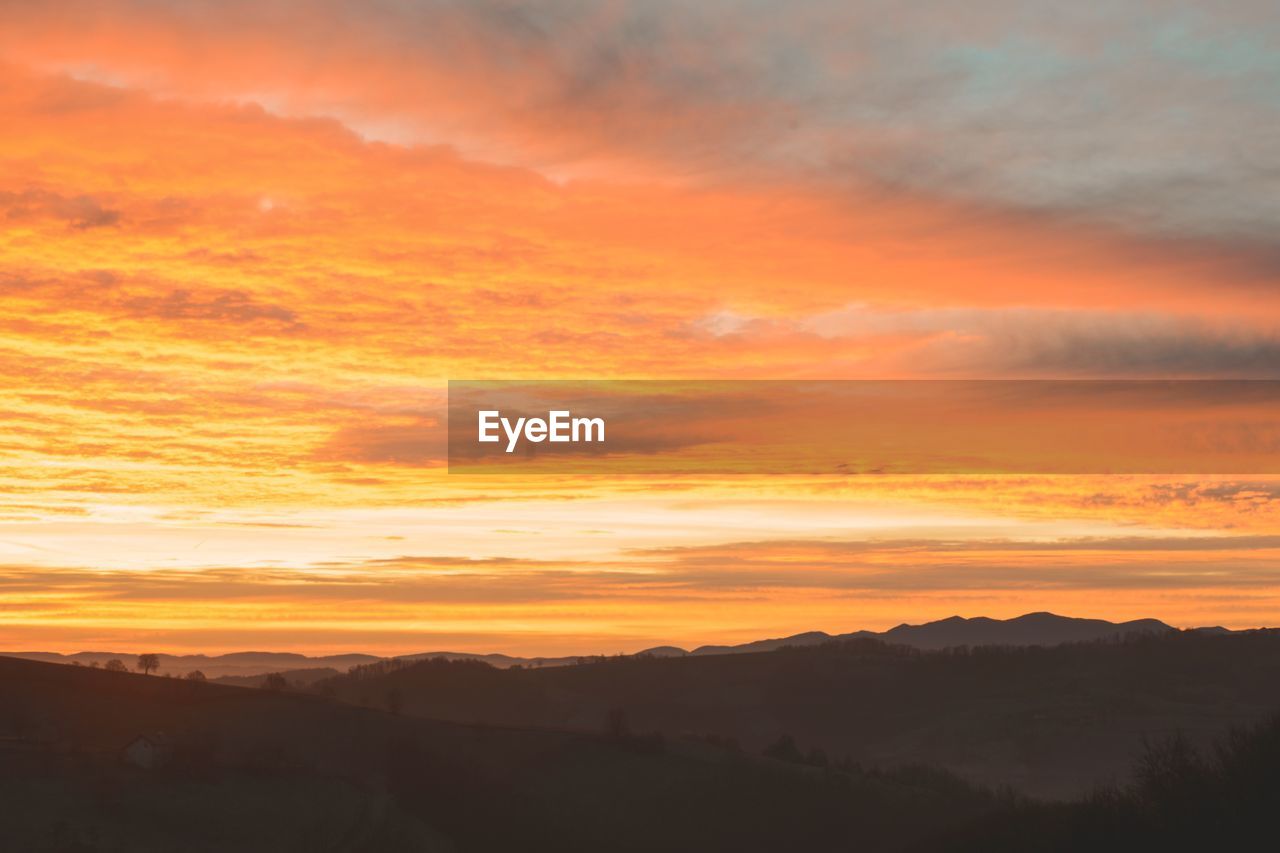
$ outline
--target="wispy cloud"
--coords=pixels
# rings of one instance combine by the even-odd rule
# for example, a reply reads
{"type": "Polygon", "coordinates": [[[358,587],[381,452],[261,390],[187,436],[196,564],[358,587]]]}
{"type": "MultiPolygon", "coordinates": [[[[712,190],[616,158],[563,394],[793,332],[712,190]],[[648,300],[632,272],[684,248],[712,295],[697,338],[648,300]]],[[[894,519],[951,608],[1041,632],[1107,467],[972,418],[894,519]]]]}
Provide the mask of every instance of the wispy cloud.
{"type": "Polygon", "coordinates": [[[76,2],[8,7],[2,48],[10,57],[65,69],[85,79],[146,87],[161,94],[252,99],[283,113],[336,116],[365,133],[399,142],[447,141],[476,156],[569,173],[648,161],[685,175],[772,174],[828,183],[870,184],[1110,223],[1125,230],[1270,242],[1277,226],[1275,145],[1278,26],[1267,4],[1244,0],[1214,7],[1134,1],[1071,10],[1050,2],[891,5],[810,0],[794,4],[639,0],[596,6],[570,0],[390,3],[119,3],[88,7],[76,2]]]}
{"type": "Polygon", "coordinates": [[[1265,478],[1175,478],[1158,483],[1090,478],[952,478],[945,481],[651,481],[461,484],[440,471],[443,385],[450,378],[786,378],[1006,376],[1275,377],[1279,360],[1276,15],[1272,4],[1239,0],[1212,8],[1134,0],[1089,8],[1050,3],[738,2],[734,0],[315,2],[57,0],[0,5],[0,489],[6,494],[0,550],[40,566],[5,572],[0,639],[88,643],[128,637],[217,645],[252,623],[255,643],[324,645],[333,635],[401,651],[412,637],[510,638],[513,644],[711,640],[822,626],[869,627],[969,608],[1000,616],[1049,606],[1096,615],[1196,618],[1218,606],[1239,623],[1265,621],[1273,552],[1244,540],[1273,534],[1280,500],[1265,478]],[[629,546],[741,541],[740,530],[808,541],[816,515],[846,540],[849,526],[897,530],[937,511],[983,527],[985,546],[952,548],[932,529],[917,549],[796,550],[792,565],[744,545],[713,566],[710,552],[601,556],[622,526],[629,546]],[[387,545],[428,531],[439,547],[411,552],[523,557],[527,562],[385,564],[387,545]],[[996,540],[1038,522],[1109,537],[1105,546],[1005,547],[996,540]],[[635,499],[626,511],[585,519],[582,505],[602,494],[635,499]],[[1175,544],[1190,531],[1212,537],[1221,551],[1175,544]],[[285,507],[314,526],[269,527],[285,507]],[[201,528],[199,518],[224,511],[238,524],[201,528]],[[483,520],[462,526],[450,512],[463,505],[483,520]],[[392,526],[373,517],[389,507],[405,514],[392,526]]]}

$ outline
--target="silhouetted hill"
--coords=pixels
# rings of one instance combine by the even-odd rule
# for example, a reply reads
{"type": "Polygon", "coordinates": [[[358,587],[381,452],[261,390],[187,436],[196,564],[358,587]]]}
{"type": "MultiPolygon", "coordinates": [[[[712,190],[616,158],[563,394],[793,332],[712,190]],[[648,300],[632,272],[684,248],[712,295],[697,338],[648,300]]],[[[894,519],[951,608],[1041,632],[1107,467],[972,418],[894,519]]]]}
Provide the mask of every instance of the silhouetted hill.
{"type": "MultiPolygon", "coordinates": [[[[968,645],[1044,645],[1105,639],[1137,632],[1161,633],[1175,630],[1156,619],[1147,619],[1121,623],[1065,617],[1047,613],[1034,613],[1008,620],[954,617],[921,625],[900,625],[886,632],[860,631],[836,635],[815,631],[734,645],[704,645],[691,652],[667,644],[635,653],[655,657],[672,657],[751,653],[773,650],[788,646],[817,645],[834,640],[876,638],[897,644],[929,649],[968,645]]],[[[210,679],[257,676],[284,671],[299,671],[329,667],[341,671],[356,666],[390,658],[358,653],[311,657],[295,653],[265,652],[240,652],[213,656],[160,654],[160,673],[180,676],[198,669],[210,679]]],[[[522,657],[508,654],[437,651],[397,656],[398,660],[478,660],[498,668],[536,668],[575,665],[599,656],[587,655],[522,657]]],[[[0,655],[51,662],[101,666],[111,659],[119,659],[132,668],[136,654],[109,652],[81,652],[68,655],[39,652],[0,652],[0,655]]],[[[1207,632],[1230,633],[1226,628],[1194,629],[1207,632]]]]}
{"type": "Polygon", "coordinates": [[[782,638],[760,640],[732,646],[714,645],[702,646],[694,650],[689,654],[696,655],[711,655],[749,653],[773,651],[786,646],[799,646],[814,645],[830,641],[835,638],[825,632],[813,631],[782,638]]]}
{"type": "MultiPolygon", "coordinates": [[[[1138,633],[1156,634],[1174,632],[1172,627],[1153,618],[1117,623],[1102,620],[1065,617],[1045,612],[1037,612],[1002,621],[985,617],[965,618],[957,616],[921,625],[900,625],[877,636],[888,642],[923,649],[939,649],[961,646],[1005,645],[1012,646],[1049,646],[1065,643],[1090,642],[1138,633]]],[[[869,636],[868,632],[860,632],[854,636],[869,636]]]]}
{"type": "Polygon", "coordinates": [[[428,652],[399,656],[394,659],[411,661],[433,659],[456,660],[472,660],[482,662],[499,669],[513,666],[532,667],[575,665],[583,660],[580,656],[539,657],[523,657],[497,653],[428,652]]]}
{"type": "Polygon", "coordinates": [[[963,646],[1049,646],[1065,643],[1103,640],[1135,633],[1166,633],[1176,630],[1159,620],[1146,619],[1115,623],[1104,620],[1066,617],[1040,611],[1003,621],[984,617],[967,618],[956,616],[920,625],[903,624],[882,633],[863,630],[833,636],[823,632],[809,632],[782,638],[757,641],[734,646],[704,646],[694,650],[692,655],[729,654],[771,651],[788,646],[813,646],[834,640],[879,639],[889,643],[921,649],[939,649],[963,646]]]}
{"type": "MultiPolygon", "coordinates": [[[[655,851],[891,850],[974,819],[996,807],[995,799],[937,772],[868,773],[751,755],[728,744],[701,739],[664,739],[639,733],[615,715],[602,717],[590,733],[472,726],[418,719],[304,695],[0,658],[0,850],[238,851],[319,850],[348,851],[655,851]],[[173,751],[170,763],[152,771],[122,765],[121,749],[141,733],[161,733],[173,751]]],[[[432,661],[410,667],[515,676],[475,662],[432,661]]],[[[394,693],[379,693],[376,701],[394,705],[394,693]]]]}
{"type": "MultiPolygon", "coordinates": [[[[378,656],[363,654],[347,654],[311,657],[297,653],[248,651],[217,655],[183,655],[159,654],[159,674],[179,676],[198,670],[211,680],[229,676],[250,676],[283,671],[322,668],[331,668],[341,672],[355,666],[381,660],[378,656]]],[[[88,651],[65,655],[56,652],[0,652],[0,656],[56,663],[104,666],[109,660],[118,659],[131,669],[135,666],[136,654],[88,651]]]]}
{"type": "Polygon", "coordinates": [[[325,679],[340,675],[339,671],[331,667],[322,667],[291,670],[285,670],[275,673],[266,673],[250,675],[224,676],[214,679],[217,683],[231,686],[257,688],[263,686],[271,675],[280,675],[289,687],[305,687],[325,679]]]}
{"type": "Polygon", "coordinates": [[[1069,804],[1014,803],[967,826],[915,846],[918,853],[997,853],[1032,850],[1059,853],[1082,851],[1187,851],[1276,849],[1275,821],[1280,802],[1280,717],[1274,717],[1254,727],[1235,730],[1215,743],[1212,749],[1199,750],[1178,735],[1149,743],[1134,765],[1133,782],[1127,786],[1102,788],[1081,801],[1069,804]]]}
{"type": "Polygon", "coordinates": [[[1253,722],[1280,704],[1280,630],[1223,635],[1183,632],[1137,635],[1126,640],[1050,646],[988,647],[929,652],[862,639],[762,653],[676,657],[617,657],[577,667],[501,671],[478,665],[459,667],[422,662],[399,668],[374,668],[318,683],[316,689],[357,704],[374,704],[394,689],[405,712],[446,720],[590,729],[611,709],[623,709],[635,730],[709,734],[733,739],[753,753],[789,734],[803,751],[813,748],[870,765],[930,764],[989,785],[1007,784],[1040,795],[1069,796],[1126,773],[1136,742],[1180,728],[1198,743],[1233,724],[1253,722]]]}
{"type": "Polygon", "coordinates": [[[661,657],[680,657],[688,654],[687,650],[672,646],[658,646],[635,653],[640,656],[661,657]]]}

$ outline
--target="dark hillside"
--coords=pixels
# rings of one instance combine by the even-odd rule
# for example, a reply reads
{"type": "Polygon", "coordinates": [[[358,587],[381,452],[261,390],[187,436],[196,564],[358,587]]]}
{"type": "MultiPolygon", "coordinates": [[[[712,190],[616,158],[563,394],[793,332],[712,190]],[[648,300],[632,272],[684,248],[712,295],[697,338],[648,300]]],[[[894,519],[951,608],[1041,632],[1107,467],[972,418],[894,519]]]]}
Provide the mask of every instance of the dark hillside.
{"type": "Polygon", "coordinates": [[[419,662],[400,669],[377,665],[317,684],[317,689],[356,704],[382,708],[392,695],[405,713],[434,718],[595,730],[612,710],[622,710],[635,730],[719,735],[737,740],[747,751],[758,752],[788,734],[801,746],[875,765],[929,764],[942,767],[988,785],[1005,785],[1040,796],[1074,796],[1106,780],[1125,776],[1141,739],[1181,730],[1199,744],[1235,725],[1256,721],[1280,705],[1280,631],[1232,635],[1185,632],[1052,647],[982,648],[924,652],[865,639],[761,653],[667,658],[615,658],[575,667],[500,671],[474,663],[419,662]]]}
{"type": "Polygon", "coordinates": [[[1276,848],[1275,820],[1280,811],[1280,718],[1274,717],[1254,727],[1235,730],[1203,751],[1176,735],[1149,744],[1135,764],[1131,785],[1103,788],[1083,800],[1068,804],[1016,803],[959,830],[920,844],[916,850],[952,853],[999,853],[1032,850],[1060,853],[1079,851],[1141,851],[1267,850],[1276,848]]]}
{"type": "Polygon", "coordinates": [[[838,850],[890,850],[968,821],[994,808],[994,799],[940,773],[877,775],[750,756],[720,744],[630,734],[621,720],[611,732],[577,733],[441,723],[348,705],[319,697],[0,658],[0,793],[8,807],[0,815],[0,850],[431,850],[435,849],[595,851],[838,850]],[[141,732],[163,732],[173,745],[171,762],[152,771],[122,765],[121,748],[141,732]]]}

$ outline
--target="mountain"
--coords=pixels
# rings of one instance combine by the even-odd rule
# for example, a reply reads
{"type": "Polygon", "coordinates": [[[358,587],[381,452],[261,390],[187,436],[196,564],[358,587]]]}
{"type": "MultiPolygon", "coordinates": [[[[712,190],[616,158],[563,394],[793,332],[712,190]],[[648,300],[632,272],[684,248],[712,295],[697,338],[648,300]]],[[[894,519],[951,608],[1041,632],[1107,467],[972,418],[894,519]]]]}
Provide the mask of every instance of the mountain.
{"type": "Polygon", "coordinates": [[[825,632],[815,631],[798,634],[783,638],[760,640],[733,646],[711,645],[699,647],[692,651],[691,655],[711,655],[752,653],[773,651],[788,646],[803,646],[814,645],[830,641],[834,638],[825,632]]]}
{"type": "Polygon", "coordinates": [[[888,643],[922,649],[939,649],[963,646],[1048,646],[1072,642],[1089,642],[1132,634],[1171,632],[1177,630],[1154,618],[1117,623],[1102,620],[1065,617],[1045,612],[1037,612],[1006,620],[983,617],[967,618],[956,616],[920,625],[903,624],[884,632],[862,630],[833,636],[821,631],[803,633],[782,638],[761,640],[732,646],[710,645],[696,648],[691,655],[715,655],[766,652],[789,646],[804,647],[839,640],[878,638],[888,643]]]}
{"type": "Polygon", "coordinates": [[[572,667],[500,670],[477,661],[432,659],[383,668],[377,677],[334,677],[327,685],[334,698],[0,658],[0,850],[238,850],[321,850],[442,853],[553,849],[559,851],[864,851],[1161,850],[1246,849],[1269,836],[1280,777],[1280,722],[1263,722],[1221,738],[1228,723],[1265,719],[1279,696],[1280,631],[1223,635],[1187,632],[1051,647],[921,652],[865,639],[746,655],[614,658],[572,667]],[[1040,802],[985,792],[935,766],[860,767],[813,740],[823,720],[891,751],[913,741],[935,755],[979,755],[1024,761],[1031,770],[1025,790],[1067,757],[1115,782],[1072,802],[1040,802]],[[416,715],[433,700],[464,701],[494,687],[503,712],[516,717],[540,696],[543,710],[563,710],[593,694],[599,701],[582,731],[441,721],[416,715]],[[122,761],[125,747],[142,734],[166,746],[162,765],[148,769],[122,761]],[[734,730],[753,718],[782,733],[759,748],[734,730]],[[696,727],[665,737],[647,727],[658,719],[696,727]],[[367,707],[395,696],[401,714],[367,707]]]}
{"type": "Polygon", "coordinates": [[[840,638],[877,636],[887,642],[922,649],[939,649],[962,646],[1050,646],[1065,643],[1097,641],[1132,634],[1156,634],[1174,632],[1174,628],[1158,620],[1146,619],[1117,623],[1102,620],[1065,617],[1045,612],[1035,612],[1005,621],[981,617],[967,619],[957,616],[921,625],[900,625],[878,635],[860,631],[840,638]]]}
{"type": "MultiPolygon", "coordinates": [[[[183,655],[159,654],[159,674],[181,677],[194,670],[202,672],[207,679],[235,683],[232,679],[242,679],[244,684],[257,686],[266,674],[278,672],[306,679],[305,673],[322,669],[344,672],[352,667],[390,659],[370,654],[354,653],[313,657],[296,653],[248,651],[216,655],[183,655]]],[[[555,657],[521,657],[502,654],[461,653],[440,651],[406,655],[398,659],[410,661],[439,658],[451,660],[477,660],[500,669],[513,666],[536,667],[566,666],[579,663],[584,659],[577,656],[555,657]]],[[[0,652],[0,656],[89,667],[102,667],[110,660],[118,659],[131,669],[135,668],[137,654],[116,652],[79,652],[71,654],[34,651],[30,652],[0,652]]]]}
{"type": "Polygon", "coordinates": [[[637,656],[658,657],[682,657],[688,654],[687,650],[672,646],[659,646],[640,651],[636,653],[637,656]]]}
{"type": "MultiPolygon", "coordinates": [[[[158,654],[159,662],[158,674],[180,677],[198,669],[210,680],[233,676],[251,676],[283,671],[323,668],[345,671],[353,666],[370,663],[382,659],[377,656],[365,654],[347,654],[311,657],[295,653],[249,651],[210,656],[201,654],[185,655],[158,654]]],[[[130,653],[88,651],[69,654],[38,652],[0,652],[1,656],[64,664],[78,664],[85,667],[104,666],[109,660],[118,659],[131,669],[135,666],[137,655],[130,653]]]]}
{"type": "MultiPolygon", "coordinates": [[[[1009,786],[1038,796],[1069,797],[1128,771],[1136,742],[1179,730],[1200,743],[1232,724],[1249,724],[1280,706],[1280,630],[1225,634],[1173,631],[1118,634],[1103,626],[1111,639],[1046,646],[970,645],[943,650],[922,650],[866,638],[787,646],[763,653],[616,657],[568,667],[497,670],[477,662],[425,661],[319,681],[314,690],[353,703],[385,707],[390,696],[401,713],[436,719],[567,729],[594,728],[613,711],[624,715],[633,731],[661,731],[671,737],[695,732],[732,741],[756,753],[788,736],[803,753],[814,749],[869,766],[931,765],[986,785],[1009,786]]],[[[1000,629],[1026,640],[1026,625],[1000,629]]]]}
{"type": "MultiPolygon", "coordinates": [[[[654,657],[702,656],[766,652],[789,646],[812,646],[836,640],[876,638],[890,643],[924,649],[982,645],[1045,646],[1069,642],[1087,642],[1136,633],[1162,633],[1176,630],[1155,618],[1116,623],[1103,620],[1071,618],[1048,613],[1033,613],[1007,620],[953,617],[920,625],[900,625],[885,632],[861,631],[832,635],[818,630],[780,638],[759,640],[736,645],[703,645],[690,652],[674,646],[659,646],[636,653],[654,657]]],[[[261,652],[239,652],[213,656],[160,654],[160,673],[179,676],[198,669],[210,679],[257,676],[276,672],[328,668],[344,671],[351,667],[389,659],[367,654],[350,654],[310,657],[295,653],[261,652]]],[[[477,660],[500,669],[512,667],[537,668],[575,665],[599,656],[524,657],[497,653],[476,653],[435,651],[399,656],[399,660],[415,661],[428,659],[477,660]]],[[[136,654],[105,652],[81,652],[68,655],[46,652],[0,652],[7,656],[50,662],[100,666],[112,659],[119,659],[132,668],[136,654]]],[[[1205,632],[1228,632],[1223,628],[1204,628],[1205,632]]]]}
{"type": "Polygon", "coordinates": [[[473,660],[483,662],[496,668],[503,669],[514,666],[537,668],[547,666],[565,666],[579,663],[584,659],[579,656],[545,657],[522,657],[496,653],[469,653],[437,651],[400,656],[395,659],[411,661],[431,659],[458,660],[473,660]]]}

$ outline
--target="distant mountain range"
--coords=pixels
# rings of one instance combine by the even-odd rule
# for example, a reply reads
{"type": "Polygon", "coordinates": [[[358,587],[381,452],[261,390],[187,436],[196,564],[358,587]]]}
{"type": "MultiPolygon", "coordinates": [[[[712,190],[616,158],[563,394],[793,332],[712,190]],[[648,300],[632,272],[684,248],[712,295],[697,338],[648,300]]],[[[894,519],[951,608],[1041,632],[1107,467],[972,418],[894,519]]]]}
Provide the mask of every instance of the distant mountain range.
{"type": "MultiPolygon", "coordinates": [[[[789,646],[810,646],[838,640],[869,638],[925,650],[962,646],[1048,646],[1074,642],[1088,642],[1137,633],[1166,633],[1178,630],[1154,618],[1117,623],[1104,620],[1066,617],[1042,611],[1004,620],[983,617],[965,618],[958,616],[918,625],[902,624],[883,632],[859,631],[835,635],[817,631],[735,645],[704,645],[691,651],[672,646],[659,646],[636,653],[656,657],[706,656],[766,652],[789,646]]],[[[265,673],[297,674],[298,680],[308,682],[322,676],[320,670],[344,671],[350,667],[385,659],[374,655],[356,653],[314,657],[293,653],[265,652],[239,652],[221,655],[159,655],[160,674],[182,675],[197,669],[210,679],[224,679],[229,683],[252,685],[265,673]]],[[[592,656],[533,657],[441,651],[402,655],[399,659],[412,661],[433,658],[482,661],[502,670],[517,665],[528,668],[574,665],[592,656]]],[[[3,652],[7,656],[57,663],[101,666],[116,658],[132,668],[136,655],[113,652],[82,652],[66,655],[49,652],[3,652]]],[[[1215,627],[1192,629],[1201,632],[1230,633],[1226,628],[1215,627]]]]}
{"type": "MultiPolygon", "coordinates": [[[[267,673],[311,669],[328,669],[341,672],[357,665],[371,663],[382,659],[377,656],[365,654],[347,654],[311,657],[297,653],[259,652],[250,651],[216,655],[183,655],[159,654],[159,674],[184,675],[197,669],[210,679],[256,676],[267,673]]],[[[66,655],[49,652],[3,652],[4,656],[55,663],[104,667],[110,660],[118,659],[132,671],[138,655],[131,653],[87,651],[66,655]]]]}
{"type": "Polygon", "coordinates": [[[1103,620],[1065,617],[1045,612],[1037,612],[1006,620],[983,617],[967,618],[957,616],[919,625],[902,624],[884,632],[862,631],[833,635],[822,632],[808,632],[783,638],[762,640],[734,646],[703,646],[686,653],[669,647],[661,647],[653,652],[668,657],[679,653],[696,655],[745,653],[769,651],[786,646],[808,646],[831,641],[862,638],[878,639],[888,643],[930,650],[961,646],[1003,645],[1008,646],[1048,646],[1071,642],[1088,642],[1136,633],[1163,633],[1177,630],[1159,620],[1145,619],[1116,623],[1103,620]]]}

